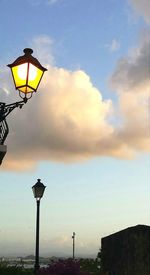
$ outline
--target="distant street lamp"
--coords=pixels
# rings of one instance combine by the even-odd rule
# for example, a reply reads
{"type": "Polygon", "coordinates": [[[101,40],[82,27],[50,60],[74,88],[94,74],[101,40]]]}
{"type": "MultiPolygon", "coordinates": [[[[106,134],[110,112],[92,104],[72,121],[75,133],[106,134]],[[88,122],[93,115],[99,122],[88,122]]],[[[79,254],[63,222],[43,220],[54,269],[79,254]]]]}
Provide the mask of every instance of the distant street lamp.
{"type": "Polygon", "coordinates": [[[32,188],[35,199],[36,197],[37,207],[36,224],[36,239],[35,256],[35,260],[34,271],[35,275],[39,274],[38,273],[39,267],[40,269],[39,260],[39,229],[40,213],[40,199],[43,197],[44,191],[46,187],[43,183],[42,184],[40,179],[38,179],[37,182],[32,188]]]}
{"type": "Polygon", "coordinates": [[[74,231],[72,236],[73,244],[73,260],[75,257],[75,233],[74,231]]]}
{"type": "Polygon", "coordinates": [[[37,59],[32,56],[33,50],[29,48],[25,48],[27,49],[24,49],[24,55],[17,58],[13,63],[8,65],[8,66],[11,70],[14,82],[15,88],[19,91],[19,95],[22,99],[22,100],[14,103],[8,104],[6,106],[6,103],[0,102],[0,165],[1,163],[3,158],[7,150],[6,144],[5,146],[4,143],[9,132],[8,123],[7,125],[6,117],[17,107],[22,108],[25,103],[27,103],[28,99],[32,97],[33,92],[36,92],[40,82],[44,73],[47,69],[42,66],[37,59]]]}

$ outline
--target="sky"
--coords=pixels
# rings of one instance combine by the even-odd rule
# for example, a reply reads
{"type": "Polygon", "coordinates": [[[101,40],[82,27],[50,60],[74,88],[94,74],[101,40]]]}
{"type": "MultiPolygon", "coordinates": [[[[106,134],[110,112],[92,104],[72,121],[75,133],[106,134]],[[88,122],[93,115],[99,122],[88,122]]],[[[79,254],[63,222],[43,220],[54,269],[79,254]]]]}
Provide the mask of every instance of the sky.
{"type": "Polygon", "coordinates": [[[139,224],[150,225],[150,205],[149,201],[150,187],[150,77],[150,4],[149,0],[53,0],[0,0],[0,86],[1,102],[11,103],[20,100],[18,93],[14,88],[13,83],[9,69],[6,65],[11,63],[19,56],[23,54],[23,49],[29,47],[33,49],[33,54],[48,70],[44,75],[37,92],[22,109],[16,109],[8,116],[9,135],[5,143],[7,147],[7,153],[1,166],[0,177],[0,256],[22,256],[35,253],[35,232],[36,202],[33,196],[31,188],[36,182],[39,177],[46,187],[41,203],[40,232],[40,255],[45,256],[72,256],[72,233],[76,232],[75,247],[75,256],[96,256],[101,245],[101,238],[125,228],[139,224]]]}

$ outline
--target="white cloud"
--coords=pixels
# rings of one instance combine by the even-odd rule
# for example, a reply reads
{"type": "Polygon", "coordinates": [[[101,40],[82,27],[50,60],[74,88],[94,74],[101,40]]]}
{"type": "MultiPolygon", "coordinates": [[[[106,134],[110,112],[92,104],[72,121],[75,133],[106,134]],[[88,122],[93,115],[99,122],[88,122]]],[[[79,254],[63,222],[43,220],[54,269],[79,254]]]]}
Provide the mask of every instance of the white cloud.
{"type": "MultiPolygon", "coordinates": [[[[55,255],[70,256],[70,255],[72,252],[72,241],[71,236],[67,236],[63,235],[65,236],[57,236],[56,238],[50,239],[41,240],[41,249],[42,255],[44,254],[46,255],[50,253],[52,256],[55,255]],[[51,253],[48,248],[50,245],[51,249],[51,253]]],[[[97,243],[90,241],[88,243],[82,240],[76,239],[76,255],[79,257],[83,255],[89,255],[89,248],[90,246],[91,250],[90,254],[94,253],[95,254],[96,249],[97,251],[97,243]]]]}
{"type": "Polygon", "coordinates": [[[150,23],[150,1],[148,0],[130,0],[131,3],[135,10],[138,14],[143,16],[143,17],[147,23],[150,23]]]}
{"type": "Polygon", "coordinates": [[[108,49],[112,52],[114,52],[118,51],[120,47],[120,43],[115,39],[113,39],[110,45],[107,45],[108,49]]]}
{"type": "Polygon", "coordinates": [[[54,4],[61,1],[62,0],[47,0],[47,4],[53,5],[54,4]]]}
{"type": "Polygon", "coordinates": [[[150,74],[150,31],[146,30],[141,34],[140,39],[140,43],[139,47],[134,48],[130,51],[128,56],[126,57],[121,58],[118,62],[117,67],[114,73],[113,73],[111,81],[114,88],[120,91],[127,91],[132,90],[132,93],[138,93],[136,92],[142,93],[149,92],[150,74]]]}
{"type": "MultiPolygon", "coordinates": [[[[34,47],[35,53],[39,52],[41,63],[45,66],[44,62],[48,63],[48,72],[46,72],[38,91],[28,103],[24,106],[22,110],[15,110],[9,118],[10,133],[7,140],[8,150],[2,166],[5,169],[15,169],[17,170],[33,168],[40,161],[45,160],[49,160],[65,162],[79,161],[98,156],[110,156],[124,158],[129,158],[133,157],[134,153],[143,150],[147,152],[150,151],[150,142],[148,134],[149,112],[148,114],[149,84],[149,76],[147,72],[148,66],[148,51],[150,43],[149,34],[147,31],[147,36],[138,48],[131,54],[127,57],[120,60],[114,73],[111,80],[111,84],[118,94],[120,109],[120,115],[122,118],[122,125],[117,128],[110,124],[110,119],[113,115],[113,105],[111,100],[103,100],[101,92],[93,85],[89,76],[83,70],[69,71],[63,68],[54,67],[52,60],[51,47],[51,39],[45,36],[34,40],[34,47]],[[46,50],[41,51],[40,48],[41,43],[46,50]]],[[[4,71],[1,83],[1,101],[7,102],[11,102],[15,101],[12,95],[12,85],[9,84],[8,75],[4,71]]]]}
{"type": "Polygon", "coordinates": [[[52,50],[54,41],[48,36],[43,34],[36,37],[31,41],[31,48],[35,49],[34,50],[34,55],[46,65],[44,66],[54,65],[54,58],[52,50]]]}
{"type": "Polygon", "coordinates": [[[46,5],[53,5],[57,3],[63,1],[61,0],[28,0],[29,4],[33,5],[34,6],[44,5],[42,4],[46,5]]]}
{"type": "Polygon", "coordinates": [[[108,124],[107,117],[111,110],[111,101],[103,101],[99,92],[92,84],[87,74],[82,71],[69,72],[65,70],[52,67],[49,67],[49,70],[45,76],[42,87],[39,92],[24,108],[18,118],[18,109],[14,115],[10,123],[11,127],[11,133],[8,140],[9,150],[9,156],[6,163],[11,166],[20,165],[20,169],[22,167],[31,166],[33,162],[44,159],[47,160],[51,159],[65,161],[78,160],[85,159],[91,156],[107,150],[107,145],[103,145],[102,149],[100,143],[107,139],[113,132],[112,126],[108,124]],[[25,163],[24,161],[20,162],[19,160],[22,154],[23,152],[25,163]],[[22,115],[22,119],[20,120],[20,115],[22,115]]]}
{"type": "Polygon", "coordinates": [[[140,151],[150,152],[150,136],[149,132],[150,126],[150,66],[150,32],[146,30],[141,37],[141,42],[139,46],[131,51],[128,56],[119,60],[117,67],[111,78],[111,84],[114,90],[118,92],[119,99],[120,113],[123,122],[121,127],[119,130],[119,135],[130,147],[140,151]]]}

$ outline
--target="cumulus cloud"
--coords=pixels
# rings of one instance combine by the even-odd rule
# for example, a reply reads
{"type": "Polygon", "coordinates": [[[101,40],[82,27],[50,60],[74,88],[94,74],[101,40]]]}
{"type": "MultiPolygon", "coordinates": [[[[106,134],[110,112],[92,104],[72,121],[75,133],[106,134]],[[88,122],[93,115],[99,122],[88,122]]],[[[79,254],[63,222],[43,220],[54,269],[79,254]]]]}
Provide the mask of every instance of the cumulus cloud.
{"type": "Polygon", "coordinates": [[[111,84],[114,90],[117,91],[119,100],[120,114],[122,118],[122,125],[119,131],[119,135],[123,140],[127,142],[129,146],[137,150],[148,152],[150,151],[150,32],[145,30],[141,37],[141,41],[139,47],[132,49],[127,57],[120,59],[116,69],[112,76],[111,80],[111,84]]]}
{"type": "Polygon", "coordinates": [[[144,31],[143,31],[140,37],[140,43],[139,47],[133,48],[129,53],[128,57],[124,57],[120,59],[119,59],[116,70],[115,71],[112,76],[112,83],[114,87],[114,89],[116,89],[120,91],[128,91],[132,90],[132,93],[142,93],[149,92],[150,74],[150,33],[148,30],[144,31]]]}
{"type": "Polygon", "coordinates": [[[135,10],[138,14],[143,16],[143,17],[147,23],[150,23],[150,1],[148,0],[130,0],[131,3],[135,10]]]}
{"type": "MultiPolygon", "coordinates": [[[[52,256],[56,255],[69,256],[70,254],[72,249],[71,244],[71,236],[68,236],[70,237],[63,235],[62,237],[61,235],[55,238],[42,240],[41,241],[41,253],[44,255],[52,255],[52,256]],[[51,247],[51,251],[49,251],[48,247],[51,247]]],[[[97,249],[97,243],[90,241],[88,243],[80,240],[78,239],[76,239],[76,255],[80,256],[85,255],[89,255],[89,248],[90,246],[91,250],[90,254],[95,254],[95,250],[97,249]]]]}
{"type": "Polygon", "coordinates": [[[20,165],[20,167],[32,166],[32,163],[43,159],[47,160],[52,159],[66,161],[83,159],[105,150],[100,148],[100,143],[107,139],[113,132],[112,126],[108,124],[106,119],[110,112],[111,108],[111,101],[103,101],[99,92],[92,84],[89,77],[85,72],[81,71],[70,72],[66,70],[52,67],[49,67],[48,72],[43,81],[39,94],[35,95],[29,103],[24,108],[24,110],[16,110],[13,115],[13,119],[10,118],[10,122],[11,132],[8,140],[9,150],[9,156],[7,160],[7,164],[14,167],[20,165]],[[19,159],[22,157],[22,153],[24,157],[20,163],[19,159]]]}
{"type": "MultiPolygon", "coordinates": [[[[114,115],[113,104],[111,100],[103,100],[101,91],[94,86],[89,76],[83,70],[70,71],[54,66],[54,61],[51,49],[52,45],[51,39],[45,36],[33,40],[35,52],[38,56],[42,64],[47,66],[48,70],[45,74],[37,93],[33,97],[21,110],[15,110],[8,118],[10,132],[7,140],[8,152],[4,160],[2,168],[6,169],[21,170],[33,168],[38,162],[43,160],[47,161],[51,160],[64,162],[81,161],[92,157],[101,156],[110,156],[122,158],[131,158],[135,152],[142,150],[149,151],[150,146],[148,131],[149,116],[148,109],[149,90],[148,67],[148,50],[150,43],[148,32],[147,37],[135,51],[127,57],[120,60],[114,73],[111,79],[111,85],[118,93],[120,112],[119,114],[122,118],[122,124],[117,127],[109,123],[114,115]],[[43,51],[39,50],[41,45],[46,49],[43,51]]],[[[2,89],[1,101],[8,102],[16,101],[17,94],[15,100],[12,92],[13,88],[9,81],[10,77],[8,71],[2,71],[1,91],[2,89]]]]}

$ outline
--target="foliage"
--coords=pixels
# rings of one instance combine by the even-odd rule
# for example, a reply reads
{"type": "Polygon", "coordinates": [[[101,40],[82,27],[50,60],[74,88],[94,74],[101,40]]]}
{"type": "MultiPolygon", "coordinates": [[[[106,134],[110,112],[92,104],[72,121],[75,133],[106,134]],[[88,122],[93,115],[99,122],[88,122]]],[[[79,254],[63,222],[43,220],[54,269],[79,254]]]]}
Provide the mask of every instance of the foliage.
{"type": "MultiPolygon", "coordinates": [[[[100,270],[98,269],[97,258],[96,260],[92,259],[84,259],[76,260],[68,259],[66,260],[60,260],[56,262],[52,262],[48,267],[44,268],[40,268],[39,273],[39,275],[100,275],[100,270]]],[[[3,262],[4,263],[0,263],[0,275],[33,275],[33,269],[26,269],[22,267],[12,266],[8,266],[8,264],[3,262]]]]}
{"type": "Polygon", "coordinates": [[[12,266],[12,267],[2,264],[0,264],[0,275],[33,275],[33,270],[27,269],[21,268],[23,267],[18,267],[12,266]]]}
{"type": "Polygon", "coordinates": [[[41,268],[39,272],[39,275],[89,275],[91,274],[87,271],[82,271],[80,267],[80,263],[81,262],[70,259],[66,259],[68,260],[60,260],[56,262],[49,265],[49,267],[45,268],[41,268]]]}
{"type": "Polygon", "coordinates": [[[99,261],[98,263],[97,259],[80,259],[80,266],[81,270],[85,271],[89,271],[90,273],[91,274],[96,275],[100,273],[99,266],[99,261]]]}

